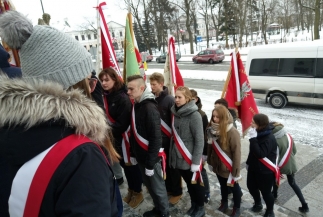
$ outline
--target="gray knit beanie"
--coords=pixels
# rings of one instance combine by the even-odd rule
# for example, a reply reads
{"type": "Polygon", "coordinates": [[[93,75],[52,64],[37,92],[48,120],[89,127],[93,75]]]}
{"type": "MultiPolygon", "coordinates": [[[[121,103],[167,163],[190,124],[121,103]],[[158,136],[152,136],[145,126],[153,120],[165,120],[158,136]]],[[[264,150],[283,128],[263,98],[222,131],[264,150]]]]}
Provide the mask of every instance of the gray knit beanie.
{"type": "Polygon", "coordinates": [[[73,38],[62,32],[50,26],[37,26],[33,27],[31,22],[24,16],[18,12],[14,11],[9,11],[0,16],[0,36],[12,49],[20,49],[20,57],[22,73],[24,78],[29,78],[55,81],[67,88],[75,84],[84,79],[91,74],[93,67],[91,56],[81,44],[73,38]]]}

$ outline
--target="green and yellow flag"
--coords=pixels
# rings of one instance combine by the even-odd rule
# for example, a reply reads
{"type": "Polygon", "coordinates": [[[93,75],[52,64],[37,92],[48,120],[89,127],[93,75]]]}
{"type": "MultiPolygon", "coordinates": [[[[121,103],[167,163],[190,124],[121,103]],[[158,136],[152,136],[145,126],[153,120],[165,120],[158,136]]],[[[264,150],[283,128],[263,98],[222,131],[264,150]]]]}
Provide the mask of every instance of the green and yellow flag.
{"type": "Polygon", "coordinates": [[[141,75],[137,59],[137,53],[139,53],[135,45],[135,40],[132,27],[132,17],[131,13],[127,14],[125,31],[124,52],[124,62],[123,77],[126,82],[126,78],[133,75],[141,75]]]}

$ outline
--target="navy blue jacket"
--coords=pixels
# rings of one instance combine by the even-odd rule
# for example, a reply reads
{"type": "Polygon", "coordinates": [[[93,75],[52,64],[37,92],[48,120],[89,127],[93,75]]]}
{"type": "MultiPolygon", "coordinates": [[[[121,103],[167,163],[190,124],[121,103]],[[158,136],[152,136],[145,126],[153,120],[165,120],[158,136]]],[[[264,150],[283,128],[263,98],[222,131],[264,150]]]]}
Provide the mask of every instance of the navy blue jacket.
{"type": "Polygon", "coordinates": [[[17,67],[14,67],[9,64],[8,60],[10,57],[9,53],[0,45],[0,68],[3,72],[7,74],[9,78],[21,77],[22,76],[21,69],[17,67]]]}

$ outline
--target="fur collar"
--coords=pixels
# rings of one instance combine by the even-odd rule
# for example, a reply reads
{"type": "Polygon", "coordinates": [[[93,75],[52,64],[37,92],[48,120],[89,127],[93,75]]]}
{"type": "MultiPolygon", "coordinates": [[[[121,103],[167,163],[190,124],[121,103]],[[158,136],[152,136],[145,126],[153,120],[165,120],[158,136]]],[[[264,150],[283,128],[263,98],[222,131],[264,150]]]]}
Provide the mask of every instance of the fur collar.
{"type": "Polygon", "coordinates": [[[55,120],[64,119],[67,125],[75,129],[76,134],[85,135],[98,144],[103,145],[108,136],[107,134],[109,129],[104,112],[95,102],[88,98],[78,90],[65,91],[60,84],[47,81],[36,80],[10,79],[6,76],[0,73],[0,128],[6,126],[14,127],[22,124],[27,129],[49,120],[55,120]]]}

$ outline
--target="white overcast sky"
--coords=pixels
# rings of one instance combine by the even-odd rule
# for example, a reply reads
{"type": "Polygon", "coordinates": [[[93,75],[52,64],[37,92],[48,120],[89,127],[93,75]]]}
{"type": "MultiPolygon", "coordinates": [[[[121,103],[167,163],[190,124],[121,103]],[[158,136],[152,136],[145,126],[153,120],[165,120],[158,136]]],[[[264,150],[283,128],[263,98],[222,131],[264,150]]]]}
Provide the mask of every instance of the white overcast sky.
{"type": "MultiPolygon", "coordinates": [[[[66,17],[69,23],[73,27],[81,24],[86,22],[84,17],[95,20],[96,16],[96,9],[94,8],[97,4],[98,0],[42,0],[43,5],[45,13],[49,13],[51,16],[51,24],[55,25],[58,22],[63,23],[66,17]]],[[[41,0],[11,0],[16,8],[16,10],[28,16],[32,21],[35,26],[42,15],[41,0]]],[[[105,11],[106,15],[110,15],[108,21],[112,20],[121,23],[119,24],[124,24],[126,20],[126,13],[124,0],[106,0],[107,5],[108,9],[105,11]]],[[[103,2],[102,0],[98,2],[103,2]]]]}

